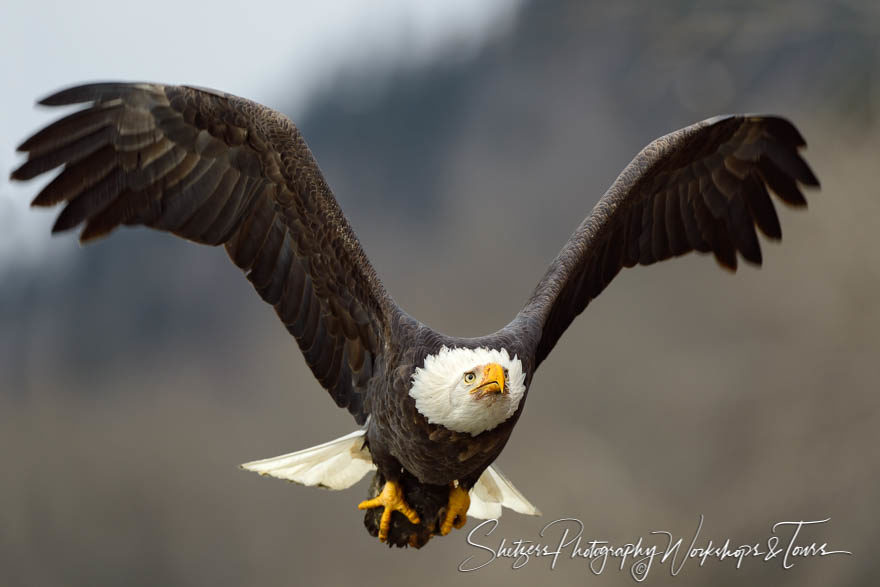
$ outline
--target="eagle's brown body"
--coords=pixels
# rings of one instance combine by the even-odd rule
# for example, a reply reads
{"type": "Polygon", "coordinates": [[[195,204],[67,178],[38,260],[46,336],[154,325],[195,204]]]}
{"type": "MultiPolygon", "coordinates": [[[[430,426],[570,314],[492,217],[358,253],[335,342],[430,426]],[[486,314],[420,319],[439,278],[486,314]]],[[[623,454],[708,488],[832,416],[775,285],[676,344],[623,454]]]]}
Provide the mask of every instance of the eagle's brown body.
{"type": "Polygon", "coordinates": [[[477,339],[456,339],[439,334],[406,315],[387,294],[340,209],[301,134],[287,117],[254,102],[210,90],[152,84],[104,83],[70,88],[42,101],[54,105],[90,102],[90,106],[40,131],[20,146],[29,158],[12,176],[23,181],[64,164],[64,170],[33,201],[38,206],[65,204],[53,231],[67,230],[83,224],[82,241],[105,235],[120,225],[143,224],[200,243],[223,246],[296,339],[310,369],[340,407],[347,408],[359,424],[367,423],[366,440],[381,482],[400,480],[421,517],[418,529],[396,515],[389,543],[423,544],[433,532],[441,513],[438,498],[453,483],[469,489],[501,452],[523,408],[525,395],[513,415],[492,429],[472,436],[426,420],[410,394],[414,371],[443,347],[504,349],[522,362],[527,389],[536,370],[571,322],[623,267],[646,265],[694,250],[712,253],[721,265],[735,270],[738,255],[755,264],[762,263],[756,228],[775,240],[782,234],[768,188],[792,206],[806,204],[797,184],[819,185],[797,150],[805,143],[791,123],[779,118],[734,116],[704,121],[656,140],[637,155],[567,242],[520,313],[503,330],[477,339]]]}
{"type": "MultiPolygon", "coordinates": [[[[467,487],[471,487],[502,450],[525,403],[523,399],[515,415],[493,429],[474,436],[466,433],[456,432],[437,424],[430,423],[416,408],[414,399],[409,395],[414,369],[423,364],[426,356],[436,354],[443,346],[474,348],[484,346],[489,342],[514,351],[526,364],[530,363],[519,338],[503,335],[488,341],[484,339],[457,339],[441,335],[403,314],[398,320],[395,339],[399,341],[397,354],[388,362],[397,367],[391,372],[375,382],[378,387],[371,395],[371,417],[367,427],[367,439],[373,459],[386,477],[393,479],[401,467],[426,484],[445,485],[455,479],[467,487]]],[[[531,378],[527,375],[527,385],[531,378]]]]}

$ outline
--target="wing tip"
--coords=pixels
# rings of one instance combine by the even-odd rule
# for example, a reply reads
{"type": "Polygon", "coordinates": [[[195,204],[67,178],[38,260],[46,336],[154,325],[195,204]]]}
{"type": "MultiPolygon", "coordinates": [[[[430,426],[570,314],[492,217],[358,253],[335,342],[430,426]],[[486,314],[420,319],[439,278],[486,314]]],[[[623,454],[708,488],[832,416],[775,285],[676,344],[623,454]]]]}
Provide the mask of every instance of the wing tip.
{"type": "Polygon", "coordinates": [[[719,267],[727,272],[732,275],[737,273],[738,266],[737,261],[735,255],[732,261],[723,258],[716,253],[718,252],[713,252],[713,255],[719,267]]]}
{"type": "Polygon", "coordinates": [[[87,102],[100,101],[109,97],[117,97],[136,89],[145,90],[149,89],[158,90],[164,87],[160,84],[143,82],[100,81],[76,85],[60,90],[41,99],[37,103],[44,106],[60,106],[77,104],[87,102]]]}
{"type": "Polygon", "coordinates": [[[798,182],[809,188],[814,189],[821,189],[821,184],[817,177],[808,164],[804,160],[804,165],[806,172],[803,177],[798,177],[798,182]]]}
{"type": "Polygon", "coordinates": [[[65,88],[55,92],[37,101],[37,104],[45,106],[60,106],[81,103],[91,101],[95,99],[95,94],[101,87],[105,87],[109,82],[95,82],[97,83],[81,84],[65,88]]]}
{"type": "Polygon", "coordinates": [[[62,215],[59,215],[52,227],[50,231],[52,235],[59,234],[70,230],[75,227],[72,225],[68,225],[64,221],[62,215]]]}
{"type": "Polygon", "coordinates": [[[80,245],[87,245],[100,240],[110,234],[113,229],[92,229],[91,224],[87,224],[85,228],[81,232],[78,238],[80,245]]]}
{"type": "Polygon", "coordinates": [[[773,133],[780,136],[796,147],[799,148],[806,147],[807,144],[803,136],[794,124],[786,118],[776,115],[764,116],[764,122],[773,133]]]}
{"type": "Polygon", "coordinates": [[[48,200],[48,199],[41,198],[43,192],[41,192],[29,204],[31,208],[51,208],[57,205],[58,202],[48,200]]]}
{"type": "Polygon", "coordinates": [[[783,116],[775,114],[757,113],[743,113],[741,114],[731,114],[721,115],[707,119],[705,123],[709,125],[717,123],[729,119],[738,119],[743,122],[755,123],[763,125],[775,136],[783,139],[788,143],[797,148],[807,147],[807,143],[797,127],[787,118],[783,116]]]}
{"type": "Polygon", "coordinates": [[[24,163],[9,173],[9,181],[24,181],[28,178],[24,178],[21,173],[23,168],[25,164],[24,163]]]}

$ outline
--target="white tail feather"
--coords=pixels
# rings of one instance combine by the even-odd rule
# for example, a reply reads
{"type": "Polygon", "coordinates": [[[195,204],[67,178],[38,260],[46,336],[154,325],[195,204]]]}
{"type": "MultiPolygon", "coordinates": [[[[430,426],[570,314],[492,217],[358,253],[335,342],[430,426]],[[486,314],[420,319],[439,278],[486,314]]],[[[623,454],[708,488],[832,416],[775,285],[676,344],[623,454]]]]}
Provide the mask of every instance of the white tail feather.
{"type": "Polygon", "coordinates": [[[336,490],[346,489],[358,482],[365,475],[376,468],[372,461],[369,451],[364,445],[365,430],[359,430],[345,436],[317,446],[284,455],[242,464],[244,469],[309,486],[316,486],[336,490]]]}
{"type": "Polygon", "coordinates": [[[479,519],[496,519],[501,516],[502,506],[526,515],[541,515],[540,511],[525,498],[497,468],[491,466],[486,469],[470,492],[471,501],[468,515],[479,519]]]}
{"type": "MultiPolygon", "coordinates": [[[[242,464],[241,467],[247,470],[309,486],[316,486],[336,490],[346,489],[358,482],[370,471],[376,469],[369,451],[364,445],[365,430],[361,429],[323,444],[292,453],[242,464]]],[[[480,519],[500,518],[503,506],[525,515],[540,515],[540,511],[529,502],[497,468],[491,466],[486,469],[470,492],[471,502],[467,515],[480,519]]]]}

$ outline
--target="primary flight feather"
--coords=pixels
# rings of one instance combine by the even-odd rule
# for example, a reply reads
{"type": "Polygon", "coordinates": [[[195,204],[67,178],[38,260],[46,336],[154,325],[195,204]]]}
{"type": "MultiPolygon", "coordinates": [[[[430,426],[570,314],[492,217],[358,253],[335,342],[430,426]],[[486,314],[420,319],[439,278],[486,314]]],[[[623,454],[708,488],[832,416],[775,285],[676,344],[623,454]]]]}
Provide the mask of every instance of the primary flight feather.
{"type": "Polygon", "coordinates": [[[533,515],[538,512],[492,464],[503,448],[523,408],[534,373],[572,321],[623,267],[649,264],[692,251],[712,253],[721,265],[735,271],[738,257],[760,266],[762,258],[756,228],[770,238],[781,238],[781,229],[768,189],[790,205],[806,205],[799,185],[818,186],[818,181],[797,151],[806,144],[794,126],[782,118],[766,116],[724,116],[704,121],[654,140],[634,158],[566,243],[519,314],[504,328],[488,336],[466,339],[439,334],[403,312],[387,294],[338,205],[302,135],[286,116],[251,101],[213,90],[146,83],[100,83],[72,87],[41,100],[44,105],[90,104],[36,133],[18,148],[29,155],[11,178],[24,181],[63,165],[63,171],[34,198],[34,206],[64,205],[52,232],[83,226],[79,239],[85,242],[105,235],[120,225],[147,225],[199,243],[223,246],[295,338],[315,377],[340,407],[346,407],[363,429],[318,447],[244,465],[247,469],[311,485],[345,489],[377,467],[370,498],[362,503],[368,528],[388,544],[422,546],[433,536],[463,525],[467,515],[498,516],[502,505],[533,515]]]}

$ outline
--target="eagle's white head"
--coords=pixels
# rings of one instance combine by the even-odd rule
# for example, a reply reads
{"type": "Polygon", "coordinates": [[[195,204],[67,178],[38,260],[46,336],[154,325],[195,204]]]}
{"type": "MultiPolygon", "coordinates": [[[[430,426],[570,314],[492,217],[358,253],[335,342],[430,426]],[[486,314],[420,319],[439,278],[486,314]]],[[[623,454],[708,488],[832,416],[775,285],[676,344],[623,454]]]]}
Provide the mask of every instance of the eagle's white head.
{"type": "Polygon", "coordinates": [[[443,347],[437,354],[426,357],[423,367],[416,368],[412,377],[412,386],[409,393],[415,400],[418,411],[431,423],[438,424],[455,431],[475,435],[494,428],[509,418],[516,412],[525,392],[525,374],[520,360],[515,356],[511,358],[505,349],[498,350],[483,348],[472,349],[443,347]]]}

